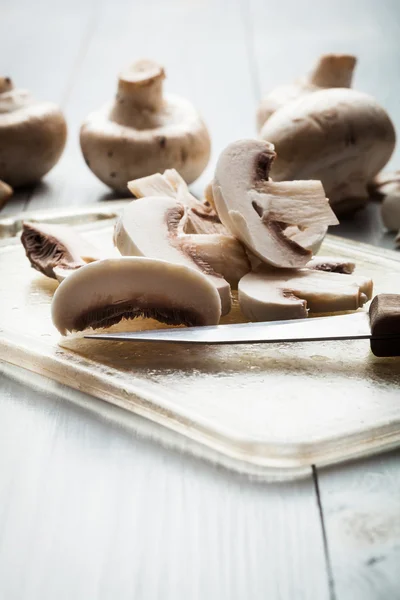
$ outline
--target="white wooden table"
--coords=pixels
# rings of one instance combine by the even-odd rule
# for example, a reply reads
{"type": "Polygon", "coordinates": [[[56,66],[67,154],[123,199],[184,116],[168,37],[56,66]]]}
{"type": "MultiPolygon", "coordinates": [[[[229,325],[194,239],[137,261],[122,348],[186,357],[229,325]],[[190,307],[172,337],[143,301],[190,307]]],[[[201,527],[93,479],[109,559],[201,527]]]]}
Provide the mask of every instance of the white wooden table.
{"type": "MultiPolygon", "coordinates": [[[[391,600],[400,598],[400,451],[327,470],[310,469],[309,477],[299,483],[259,484],[187,455],[183,439],[180,452],[163,447],[151,436],[142,436],[139,419],[132,417],[125,424],[109,415],[97,415],[95,407],[66,402],[52,385],[38,391],[3,374],[0,383],[0,600],[205,599],[232,600],[285,599],[391,600]]],[[[61,161],[40,186],[19,192],[0,216],[28,209],[91,203],[114,197],[86,168],[78,146],[78,126],[88,112],[113,95],[117,70],[134,59],[148,56],[166,64],[169,89],[193,99],[213,132],[213,158],[207,171],[193,188],[199,194],[212,173],[217,154],[230,140],[254,135],[254,112],[261,93],[302,73],[322,51],[354,52],[360,59],[354,85],[375,95],[390,112],[400,132],[399,84],[400,6],[398,0],[156,0],[36,0],[0,0],[0,74],[12,76],[18,85],[31,89],[40,97],[61,103],[69,124],[69,143],[61,161]]],[[[391,248],[394,239],[383,232],[377,205],[338,227],[340,234],[391,248]]],[[[399,166],[399,149],[391,164],[399,166]]]]}

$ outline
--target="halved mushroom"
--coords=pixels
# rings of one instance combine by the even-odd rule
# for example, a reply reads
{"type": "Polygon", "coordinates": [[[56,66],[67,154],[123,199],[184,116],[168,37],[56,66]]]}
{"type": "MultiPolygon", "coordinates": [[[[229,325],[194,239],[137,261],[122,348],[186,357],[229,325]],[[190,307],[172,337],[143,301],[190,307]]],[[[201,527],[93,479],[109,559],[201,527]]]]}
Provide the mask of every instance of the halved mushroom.
{"type": "MultiPolygon", "coordinates": [[[[210,264],[205,261],[201,254],[201,236],[194,235],[190,236],[184,235],[184,224],[187,214],[184,206],[169,198],[157,197],[150,197],[137,200],[129,204],[115,226],[114,243],[123,256],[141,256],[164,259],[172,263],[183,264],[205,274],[219,292],[221,298],[222,314],[230,312],[231,303],[230,285],[222,276],[213,270],[210,264]],[[196,243],[199,236],[200,242],[196,243]]],[[[220,249],[217,243],[216,250],[220,253],[220,249]]]]}
{"type": "Polygon", "coordinates": [[[88,328],[99,328],[108,327],[124,319],[133,319],[137,317],[147,317],[172,325],[182,324],[192,326],[218,324],[221,312],[221,305],[219,296],[214,286],[202,273],[184,265],[173,264],[165,261],[145,258],[122,257],[102,260],[86,265],[73,273],[61,283],[54,295],[51,308],[53,323],[63,336],[69,331],[82,331],[88,328]]]}
{"type": "Polygon", "coordinates": [[[321,56],[318,60],[312,71],[306,76],[291,84],[279,86],[273,90],[262,100],[257,112],[257,129],[260,130],[271,115],[286,104],[301,97],[324,88],[347,88],[351,87],[353,73],[356,63],[356,57],[352,55],[340,54],[327,54],[321,56]]]}
{"type": "Polygon", "coordinates": [[[122,72],[119,77],[117,96],[113,104],[109,104],[97,111],[90,114],[81,127],[80,141],[82,150],[86,163],[96,176],[107,185],[121,193],[126,193],[126,186],[128,181],[172,168],[176,168],[188,184],[195,180],[203,171],[208,162],[210,153],[210,138],[206,127],[196,110],[189,101],[177,96],[163,95],[162,86],[165,75],[163,68],[154,62],[147,60],[140,60],[122,72]]]}
{"type": "Polygon", "coordinates": [[[357,310],[372,296],[372,281],[366,277],[307,269],[301,269],[296,271],[284,271],[280,270],[260,271],[245,275],[239,283],[239,303],[244,316],[253,321],[264,321],[306,318],[309,310],[314,313],[326,313],[357,310]]]}
{"type": "Polygon", "coordinates": [[[356,266],[354,262],[340,257],[320,256],[315,256],[306,264],[306,268],[316,270],[328,272],[332,272],[346,274],[352,274],[354,271],[356,266]]]}
{"type": "Polygon", "coordinates": [[[10,78],[0,78],[0,178],[14,187],[35,183],[43,177],[58,161],[65,146],[67,131],[65,119],[59,107],[52,103],[36,101],[27,90],[15,89],[10,78]]]}
{"type": "Polygon", "coordinates": [[[290,226],[297,226],[300,230],[337,224],[337,220],[330,207],[320,181],[304,181],[276,182],[269,180],[269,171],[276,155],[271,144],[256,140],[240,140],[229,145],[221,154],[217,164],[213,186],[213,195],[218,214],[222,222],[246,247],[263,261],[276,267],[295,268],[304,266],[312,256],[311,252],[285,235],[285,229],[290,226]]]}
{"type": "Polygon", "coordinates": [[[336,214],[351,213],[365,205],[368,200],[367,184],[388,162],[395,146],[395,132],[393,124],[385,110],[371,96],[349,89],[327,89],[314,92],[290,103],[276,111],[266,122],[261,131],[261,138],[274,144],[277,156],[271,168],[271,177],[278,182],[301,179],[313,179],[320,180],[336,214]]]}
{"type": "Polygon", "coordinates": [[[158,173],[128,182],[128,188],[136,198],[155,196],[169,197],[174,198],[183,205],[188,208],[188,218],[185,225],[185,229],[186,233],[210,234],[211,233],[224,234],[228,235],[228,232],[221,222],[213,206],[206,201],[204,202],[200,201],[191,194],[185,181],[175,169],[168,169],[163,174],[158,173]]]}
{"type": "Polygon", "coordinates": [[[71,227],[64,225],[29,222],[24,222],[22,231],[21,240],[32,267],[49,277],[61,281],[70,273],[88,263],[104,258],[104,254],[87,240],[80,236],[78,232],[71,227]]]}
{"type": "Polygon", "coordinates": [[[13,194],[13,190],[11,186],[0,180],[0,209],[6,204],[9,199],[13,194]]]}

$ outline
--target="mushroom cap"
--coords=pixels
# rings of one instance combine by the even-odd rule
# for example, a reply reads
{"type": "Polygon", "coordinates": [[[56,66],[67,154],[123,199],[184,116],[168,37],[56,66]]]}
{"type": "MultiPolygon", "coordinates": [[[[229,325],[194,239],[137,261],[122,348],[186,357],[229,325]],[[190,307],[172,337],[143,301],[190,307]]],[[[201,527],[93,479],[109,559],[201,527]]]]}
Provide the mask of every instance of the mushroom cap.
{"type": "Polygon", "coordinates": [[[213,195],[219,217],[226,228],[252,252],[263,261],[274,266],[284,268],[296,268],[304,266],[311,257],[311,253],[284,234],[284,228],[289,225],[296,225],[304,228],[336,224],[337,220],[332,213],[320,182],[316,181],[293,181],[278,183],[268,180],[269,169],[276,155],[271,144],[257,140],[240,140],[229,145],[221,154],[217,164],[213,185],[213,195]]]}
{"type": "Polygon", "coordinates": [[[262,128],[260,137],[274,144],[278,156],[271,168],[271,177],[276,181],[285,181],[299,179],[317,179],[321,181],[333,207],[337,213],[346,212],[364,205],[368,198],[366,184],[389,160],[395,145],[395,133],[393,125],[385,110],[369,95],[345,88],[333,88],[318,91],[292,102],[275,112],[262,128]]]}
{"type": "Polygon", "coordinates": [[[123,256],[143,256],[162,259],[178,264],[183,264],[205,274],[219,292],[221,298],[222,314],[229,313],[231,306],[230,286],[221,275],[217,274],[205,260],[201,257],[197,246],[192,243],[192,236],[183,235],[183,224],[187,213],[184,207],[173,199],[164,197],[147,197],[132,202],[125,209],[115,226],[114,239],[115,244],[123,256]]]}
{"type": "Polygon", "coordinates": [[[262,270],[245,275],[239,283],[239,304],[244,315],[254,321],[263,321],[293,319],[306,317],[308,309],[316,313],[325,313],[356,310],[372,297],[372,281],[366,277],[308,269],[301,269],[295,271],[269,270],[262,270]]]}
{"type": "Polygon", "coordinates": [[[262,100],[257,111],[257,130],[260,131],[266,121],[270,118],[272,114],[285,105],[301,97],[324,88],[338,87],[342,88],[351,86],[353,73],[356,63],[356,58],[354,55],[342,54],[325,54],[320,57],[311,72],[306,76],[291,84],[282,85],[275,88],[267,95],[262,100]]]}
{"type": "Polygon", "coordinates": [[[58,106],[52,103],[35,101],[29,93],[23,90],[10,89],[0,94],[0,178],[14,187],[31,184],[39,180],[57,163],[64,149],[67,133],[67,126],[63,115],[58,106]]]}
{"type": "Polygon", "coordinates": [[[144,113],[143,123],[137,122],[135,127],[120,124],[110,119],[113,105],[108,104],[99,110],[91,113],[81,127],[80,138],[81,147],[86,163],[99,179],[112,188],[121,193],[127,194],[127,182],[168,169],[175,168],[187,183],[193,182],[204,171],[210,156],[211,143],[207,128],[196,110],[188,100],[174,95],[165,95],[162,109],[151,115],[151,127],[148,123],[149,113],[144,113]]]}
{"type": "Polygon", "coordinates": [[[106,327],[119,322],[123,318],[131,319],[140,316],[151,317],[168,324],[205,325],[216,325],[219,321],[221,310],[220,298],[215,288],[203,274],[185,266],[147,258],[122,257],[103,260],[86,265],[73,273],[61,283],[54,295],[51,308],[53,323],[63,336],[68,331],[81,331],[90,327],[95,328],[106,327]]]}

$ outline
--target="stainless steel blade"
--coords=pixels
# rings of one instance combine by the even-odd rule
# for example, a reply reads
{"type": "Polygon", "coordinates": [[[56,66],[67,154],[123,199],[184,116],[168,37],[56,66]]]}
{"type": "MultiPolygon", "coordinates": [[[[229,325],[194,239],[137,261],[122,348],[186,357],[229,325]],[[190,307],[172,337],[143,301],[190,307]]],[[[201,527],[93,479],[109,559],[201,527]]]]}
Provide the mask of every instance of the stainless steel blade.
{"type": "Polygon", "coordinates": [[[206,344],[230,344],[315,341],[324,340],[353,339],[370,339],[371,333],[368,313],[361,312],[347,315],[294,320],[257,323],[247,323],[227,325],[140,331],[136,332],[106,333],[85,335],[85,338],[119,341],[187,343],[206,344]]]}

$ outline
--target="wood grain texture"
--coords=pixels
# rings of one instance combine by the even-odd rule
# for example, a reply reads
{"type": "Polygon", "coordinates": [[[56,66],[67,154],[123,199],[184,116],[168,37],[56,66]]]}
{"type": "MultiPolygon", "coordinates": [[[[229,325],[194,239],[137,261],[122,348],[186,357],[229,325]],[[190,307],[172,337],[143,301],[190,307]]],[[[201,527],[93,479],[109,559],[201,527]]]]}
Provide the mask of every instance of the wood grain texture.
{"type": "Polygon", "coordinates": [[[319,471],[319,484],[329,551],[335,585],[336,596],[338,600],[397,600],[400,596],[400,451],[336,468],[319,471]]]}
{"type": "Polygon", "coordinates": [[[54,387],[48,387],[50,393],[35,391],[2,375],[2,399],[0,406],[0,597],[9,600],[35,600],[85,598],[92,600],[109,599],[166,600],[215,598],[228,600],[299,599],[324,600],[328,598],[326,567],[315,492],[311,478],[297,483],[277,485],[259,484],[186,455],[184,441],[179,454],[137,434],[137,418],[114,419],[117,409],[106,409],[101,418],[95,414],[97,407],[75,405],[54,394],[54,387]]]}

